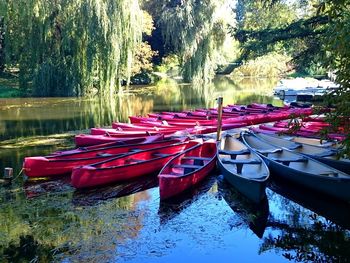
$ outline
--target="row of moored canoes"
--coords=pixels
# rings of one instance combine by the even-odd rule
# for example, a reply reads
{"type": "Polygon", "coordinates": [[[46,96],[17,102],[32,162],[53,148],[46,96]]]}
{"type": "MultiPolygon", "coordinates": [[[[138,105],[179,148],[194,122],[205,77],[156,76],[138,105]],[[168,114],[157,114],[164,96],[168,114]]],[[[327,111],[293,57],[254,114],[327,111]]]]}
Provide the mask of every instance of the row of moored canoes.
{"type": "MultiPolygon", "coordinates": [[[[77,188],[88,188],[132,179],[145,175],[158,174],[160,195],[162,200],[179,194],[199,182],[213,170],[217,163],[225,178],[246,196],[256,202],[260,202],[265,196],[265,187],[271,171],[286,171],[282,176],[330,195],[349,201],[350,197],[345,190],[349,185],[349,159],[336,159],[337,148],[329,142],[325,143],[317,139],[268,135],[272,131],[255,127],[255,133],[244,132],[240,141],[235,134],[227,133],[219,143],[209,140],[205,142],[201,139],[189,140],[188,135],[203,134],[216,131],[217,123],[215,109],[176,113],[166,112],[148,117],[130,117],[131,123],[114,123],[110,129],[93,128],[90,135],[76,135],[76,143],[79,148],[71,150],[56,152],[48,156],[32,157],[25,158],[23,168],[28,177],[56,176],[70,173],[72,185],[77,188]]],[[[281,121],[291,115],[307,115],[311,113],[311,109],[280,108],[258,104],[248,107],[230,105],[224,109],[224,129],[230,129],[264,122],[261,116],[272,116],[268,121],[274,119],[279,121],[274,128],[286,128],[288,123],[281,121]],[[252,116],[257,116],[255,119],[246,120],[252,116]]],[[[309,127],[308,132],[317,136],[320,127],[328,127],[320,120],[304,118],[304,127],[309,127]]]]}

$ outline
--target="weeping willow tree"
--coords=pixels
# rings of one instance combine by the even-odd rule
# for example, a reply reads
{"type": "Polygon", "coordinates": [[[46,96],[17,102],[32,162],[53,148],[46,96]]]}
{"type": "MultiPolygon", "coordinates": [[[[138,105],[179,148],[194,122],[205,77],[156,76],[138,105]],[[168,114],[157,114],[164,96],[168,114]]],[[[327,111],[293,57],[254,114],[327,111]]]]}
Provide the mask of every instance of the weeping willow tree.
{"type": "Polygon", "coordinates": [[[180,58],[183,78],[186,82],[195,81],[202,81],[206,82],[212,78],[214,74],[218,52],[223,44],[226,36],[226,30],[227,18],[232,18],[232,15],[227,15],[229,1],[218,0],[220,1],[209,0],[199,1],[195,0],[181,1],[176,1],[163,1],[161,17],[159,22],[165,42],[169,49],[174,51],[180,58]]]}
{"type": "Polygon", "coordinates": [[[19,77],[21,90],[36,96],[60,96],[85,95],[97,90],[102,95],[112,95],[120,85],[121,80],[128,80],[130,75],[133,54],[136,46],[141,38],[141,13],[137,0],[56,0],[52,1],[38,0],[0,0],[6,2],[5,24],[6,28],[6,51],[8,63],[11,63],[19,67],[20,73],[19,77]]]}

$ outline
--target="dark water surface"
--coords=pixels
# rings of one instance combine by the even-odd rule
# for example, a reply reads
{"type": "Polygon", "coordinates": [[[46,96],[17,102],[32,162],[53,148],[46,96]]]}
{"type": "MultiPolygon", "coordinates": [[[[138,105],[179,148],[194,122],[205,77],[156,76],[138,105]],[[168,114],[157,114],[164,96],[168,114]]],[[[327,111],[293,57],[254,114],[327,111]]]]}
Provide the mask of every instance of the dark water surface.
{"type": "Polygon", "coordinates": [[[258,206],[251,203],[226,184],[221,175],[215,172],[195,189],[172,201],[160,202],[156,176],[146,176],[137,180],[86,191],[76,191],[69,185],[69,176],[48,181],[27,181],[19,174],[24,156],[43,155],[58,149],[72,146],[73,131],[84,130],[94,126],[106,126],[115,120],[126,121],[128,116],[164,110],[176,110],[215,106],[215,98],[223,94],[225,104],[259,102],[282,105],[270,95],[277,81],[265,80],[249,80],[233,81],[227,78],[219,78],[213,85],[203,88],[166,82],[154,87],[131,89],[110,101],[88,100],[67,98],[29,99],[0,99],[0,174],[7,165],[14,168],[15,177],[13,184],[0,186],[0,262],[7,262],[213,262],[218,260],[222,262],[283,262],[287,261],[318,262],[350,262],[350,205],[340,202],[283,181],[272,181],[267,191],[268,199],[258,206]]]}

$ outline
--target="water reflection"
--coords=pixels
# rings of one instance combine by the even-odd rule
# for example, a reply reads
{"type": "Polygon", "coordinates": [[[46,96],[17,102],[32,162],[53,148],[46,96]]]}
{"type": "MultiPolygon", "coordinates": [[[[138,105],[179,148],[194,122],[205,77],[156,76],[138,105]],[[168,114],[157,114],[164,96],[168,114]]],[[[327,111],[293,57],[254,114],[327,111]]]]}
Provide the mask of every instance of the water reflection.
{"type": "MultiPolygon", "coordinates": [[[[0,187],[0,262],[28,261],[97,262],[135,262],[208,261],[221,260],[225,262],[232,260],[232,254],[239,262],[279,262],[283,260],[306,261],[348,262],[350,257],[350,245],[349,218],[348,208],[309,192],[303,192],[301,188],[284,187],[267,189],[268,202],[259,207],[253,207],[231,188],[227,190],[215,173],[204,182],[178,199],[160,203],[156,177],[147,177],[134,181],[82,192],[75,191],[69,184],[69,177],[56,180],[37,182],[24,182],[22,176],[17,177],[11,186],[0,187]]],[[[139,87],[126,90],[125,95],[116,97],[110,101],[74,99],[21,99],[0,101],[0,140],[32,135],[56,133],[106,125],[115,120],[126,121],[129,115],[144,115],[148,112],[166,110],[177,110],[215,106],[215,97],[223,95],[225,103],[264,102],[278,104],[272,97],[273,84],[269,84],[267,80],[251,81],[220,78],[211,85],[204,88],[178,84],[174,82],[165,82],[153,87],[139,87]]],[[[5,166],[14,167],[16,176],[21,169],[24,156],[45,155],[63,147],[63,144],[48,144],[45,139],[45,145],[20,145],[15,142],[0,145],[0,174],[5,166]]],[[[34,137],[22,139],[33,142],[34,137]]]]}
{"type": "Polygon", "coordinates": [[[112,198],[116,198],[126,196],[150,189],[158,186],[158,180],[157,176],[152,175],[150,176],[144,176],[135,180],[120,183],[103,187],[95,188],[97,189],[78,190],[74,192],[73,199],[72,201],[74,205],[81,206],[88,206],[95,205],[101,202],[112,198]]]}
{"type": "Polygon", "coordinates": [[[299,185],[279,179],[275,179],[270,183],[269,188],[280,195],[304,207],[309,209],[318,215],[322,216],[336,224],[340,227],[350,230],[350,204],[343,201],[335,199],[326,195],[310,190],[312,189],[305,188],[299,185]]]}
{"type": "MultiPolygon", "coordinates": [[[[350,243],[350,232],[343,229],[343,227],[330,221],[323,217],[321,213],[319,214],[287,199],[268,189],[267,193],[270,205],[271,213],[267,225],[267,230],[268,234],[264,238],[260,248],[259,253],[265,253],[268,251],[273,251],[282,255],[285,259],[300,262],[347,262],[350,258],[350,253],[349,249],[350,243]]],[[[296,196],[301,189],[293,188],[296,194],[288,194],[288,196],[296,196]]],[[[304,197],[296,198],[299,203],[304,197]]],[[[283,194],[289,191],[287,186],[287,190],[283,189],[283,194]]],[[[313,200],[305,202],[311,204],[313,200]]],[[[333,213],[329,211],[327,217],[333,213]]],[[[318,206],[312,205],[313,209],[318,206]]],[[[348,214],[348,211],[341,211],[348,214]]],[[[277,189],[275,185],[272,189],[277,189]]],[[[333,210],[335,214],[339,213],[333,210]]],[[[319,199],[319,196],[314,197],[319,199]]],[[[328,203],[325,203],[326,208],[328,203]]]]}
{"type": "Polygon", "coordinates": [[[158,213],[160,220],[160,224],[163,225],[167,223],[181,213],[193,203],[200,198],[212,188],[216,180],[216,174],[214,174],[209,176],[192,188],[180,195],[167,200],[160,201],[159,206],[158,213]]]}
{"type": "Polygon", "coordinates": [[[242,79],[234,80],[228,77],[220,76],[212,83],[204,86],[198,85],[179,84],[173,80],[165,80],[160,82],[155,86],[144,87],[140,86],[129,88],[121,95],[107,99],[57,98],[40,98],[0,99],[0,140],[38,135],[54,134],[77,130],[82,130],[97,126],[111,125],[113,121],[127,122],[130,115],[146,115],[151,112],[158,111],[178,111],[182,110],[216,106],[215,98],[223,95],[225,104],[239,103],[244,104],[253,102],[281,104],[280,100],[275,100],[271,94],[277,80],[271,79],[242,79]]]}
{"type": "Polygon", "coordinates": [[[257,204],[246,198],[224,180],[223,176],[220,176],[218,180],[219,192],[224,199],[230,207],[236,214],[232,219],[230,223],[231,227],[237,227],[237,225],[241,225],[243,223],[249,227],[257,237],[262,238],[267,224],[269,213],[269,206],[267,198],[263,199],[261,203],[257,204]]]}

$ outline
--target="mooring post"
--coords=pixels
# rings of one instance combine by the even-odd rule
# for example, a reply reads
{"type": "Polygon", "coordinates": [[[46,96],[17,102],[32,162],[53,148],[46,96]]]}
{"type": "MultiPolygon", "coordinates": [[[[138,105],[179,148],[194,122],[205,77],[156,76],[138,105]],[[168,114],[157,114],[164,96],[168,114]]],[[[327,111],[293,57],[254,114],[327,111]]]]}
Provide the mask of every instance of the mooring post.
{"type": "Polygon", "coordinates": [[[12,180],[13,176],[13,168],[9,167],[5,167],[7,168],[4,168],[4,174],[3,178],[7,180],[12,180]]]}
{"type": "Polygon", "coordinates": [[[218,110],[217,128],[217,141],[220,141],[221,140],[221,136],[222,120],[223,103],[223,97],[218,97],[217,99],[218,107],[217,112],[218,110]]]}

